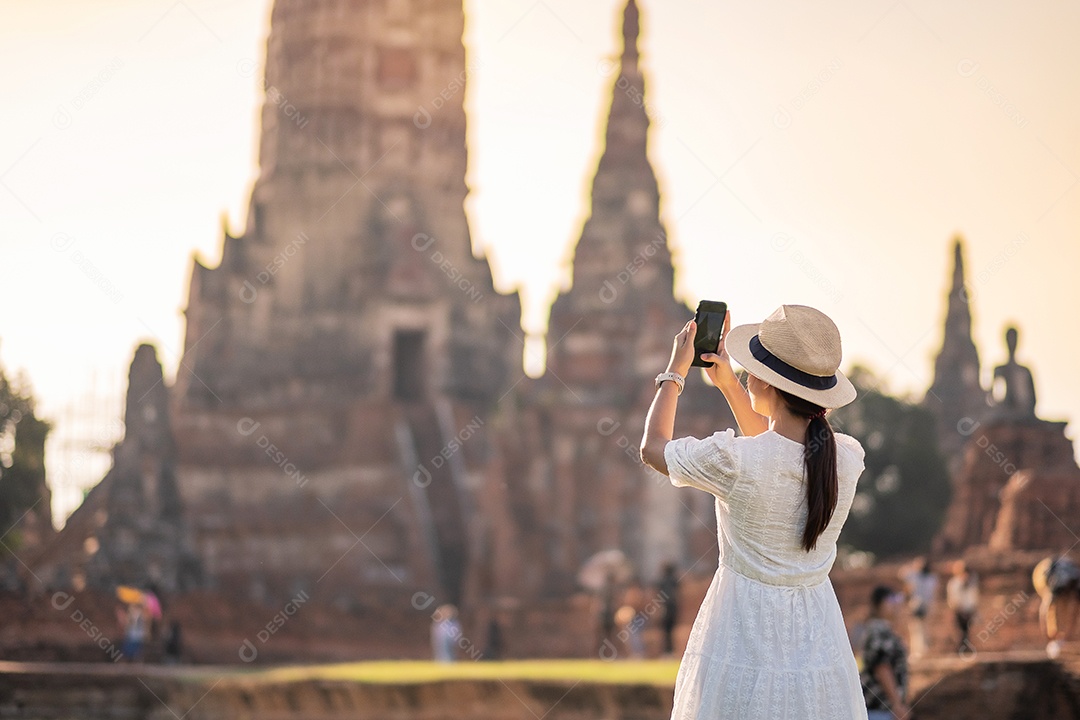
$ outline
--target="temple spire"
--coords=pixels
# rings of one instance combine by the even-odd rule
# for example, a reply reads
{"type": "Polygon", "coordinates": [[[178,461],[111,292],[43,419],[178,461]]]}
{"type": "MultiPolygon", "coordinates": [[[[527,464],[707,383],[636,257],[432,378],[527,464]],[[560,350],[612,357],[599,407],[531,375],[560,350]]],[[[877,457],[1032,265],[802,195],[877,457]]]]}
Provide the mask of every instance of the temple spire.
{"type": "Polygon", "coordinates": [[[622,34],[623,48],[620,62],[608,65],[611,69],[610,104],[603,139],[603,150],[592,182],[590,215],[576,247],[573,268],[573,289],[595,298],[602,287],[609,294],[614,275],[623,270],[644,252],[648,253],[650,275],[656,273],[660,282],[657,293],[671,294],[673,272],[665,232],[659,222],[659,188],[647,151],[651,106],[646,98],[644,78],[639,65],[638,41],[640,29],[640,18],[635,0],[629,0],[623,13],[622,34]]]}
{"type": "MultiPolygon", "coordinates": [[[[653,394],[653,377],[670,357],[671,337],[693,313],[674,296],[672,259],[666,231],[660,217],[658,183],[648,156],[648,132],[651,123],[663,124],[647,96],[638,46],[640,21],[636,0],[628,0],[622,16],[621,55],[610,56],[600,67],[608,72],[610,106],[601,154],[593,179],[589,212],[574,252],[572,287],[557,297],[550,312],[546,374],[541,380],[541,395],[550,405],[553,486],[560,497],[552,525],[561,528],[552,545],[554,558],[569,558],[574,567],[603,549],[618,548],[631,558],[643,577],[656,577],[663,562],[691,563],[701,552],[690,553],[692,521],[678,496],[649,478],[633,452],[612,456],[624,440],[606,436],[609,426],[627,428],[640,421],[653,394]]],[[[702,384],[684,399],[680,412],[693,419],[695,396],[708,403],[700,373],[687,378],[688,386],[702,384]]],[[[717,422],[715,404],[707,403],[711,423],[717,422]]]]}
{"type": "Polygon", "coordinates": [[[635,0],[628,0],[624,10],[622,32],[623,48],[617,74],[614,79],[605,135],[604,149],[593,184],[593,206],[606,200],[605,189],[615,184],[607,174],[632,171],[640,187],[659,198],[655,177],[647,157],[647,137],[652,107],[646,98],[644,80],[639,63],[638,41],[640,32],[640,16],[635,0]]]}
{"type": "Polygon", "coordinates": [[[958,235],[954,240],[954,267],[948,305],[947,324],[951,322],[953,331],[959,341],[965,340],[970,343],[977,360],[977,353],[971,340],[971,317],[969,303],[971,299],[965,280],[962,239],[958,235]]]}
{"type": "Polygon", "coordinates": [[[639,33],[639,13],[635,0],[629,0],[624,10],[622,68],[624,73],[631,68],[636,72],[639,55],[637,45],[639,33]]]}
{"type": "MultiPolygon", "coordinates": [[[[661,318],[670,313],[673,325],[688,312],[674,299],[672,259],[666,231],[660,219],[658,182],[648,156],[648,135],[652,108],[647,98],[638,49],[640,18],[635,0],[628,0],[623,13],[621,63],[611,63],[610,105],[603,140],[603,148],[592,183],[589,215],[574,250],[572,288],[558,297],[552,309],[548,335],[555,340],[570,332],[549,357],[549,367],[570,385],[572,378],[592,387],[596,379],[579,370],[604,366],[608,359],[574,357],[577,353],[592,354],[593,340],[573,340],[577,335],[597,337],[612,328],[616,312],[625,315],[626,328],[613,334],[615,342],[627,347],[645,342],[642,328],[634,329],[649,307],[661,318]]],[[[670,350],[670,327],[658,322],[655,326],[662,328],[663,346],[670,350]]],[[[602,343],[604,353],[619,354],[610,343],[602,343]]]]}
{"type": "Polygon", "coordinates": [[[941,448],[948,458],[956,458],[967,439],[964,428],[969,428],[986,412],[986,392],[980,383],[980,369],[978,352],[972,338],[971,303],[975,295],[965,280],[962,237],[956,236],[953,247],[953,266],[941,349],[936,359],[934,378],[923,403],[937,415],[941,448]]]}

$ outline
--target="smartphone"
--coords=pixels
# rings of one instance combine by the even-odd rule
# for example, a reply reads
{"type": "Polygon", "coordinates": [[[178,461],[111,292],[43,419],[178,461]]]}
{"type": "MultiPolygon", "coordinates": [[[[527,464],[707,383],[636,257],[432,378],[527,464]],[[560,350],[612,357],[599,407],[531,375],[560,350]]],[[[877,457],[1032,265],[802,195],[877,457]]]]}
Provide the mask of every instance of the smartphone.
{"type": "Polygon", "coordinates": [[[691,366],[700,367],[710,367],[714,363],[701,360],[701,354],[706,353],[716,353],[722,336],[727,310],[727,302],[721,302],[702,300],[699,304],[695,315],[696,331],[694,342],[695,354],[691,366]]]}

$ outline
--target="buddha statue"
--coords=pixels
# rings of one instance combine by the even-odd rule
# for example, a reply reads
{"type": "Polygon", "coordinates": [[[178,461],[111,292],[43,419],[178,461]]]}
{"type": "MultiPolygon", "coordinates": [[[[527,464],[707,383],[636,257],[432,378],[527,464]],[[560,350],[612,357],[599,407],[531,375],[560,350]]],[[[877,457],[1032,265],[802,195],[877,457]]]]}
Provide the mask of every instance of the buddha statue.
{"type": "Polygon", "coordinates": [[[1028,368],[1018,363],[1015,357],[1019,333],[1015,327],[1009,327],[1006,332],[1005,339],[1008,352],[1008,358],[1006,363],[994,369],[993,392],[995,403],[994,416],[1020,419],[1035,419],[1036,396],[1032,373],[1028,368]]]}

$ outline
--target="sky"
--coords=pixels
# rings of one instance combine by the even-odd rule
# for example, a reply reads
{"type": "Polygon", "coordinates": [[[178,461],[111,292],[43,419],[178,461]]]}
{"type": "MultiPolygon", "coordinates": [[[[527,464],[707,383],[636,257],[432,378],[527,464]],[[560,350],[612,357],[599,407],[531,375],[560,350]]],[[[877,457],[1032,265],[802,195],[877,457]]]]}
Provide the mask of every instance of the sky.
{"type": "MultiPolygon", "coordinates": [[[[834,318],[844,338],[844,369],[858,362],[879,372],[891,392],[921,398],[940,344],[954,235],[965,237],[974,326],[985,382],[1006,356],[1001,335],[1010,322],[1020,325],[1019,360],[1033,368],[1042,418],[1080,421],[1080,384],[1073,369],[1080,346],[1073,314],[1080,305],[1080,87],[1071,76],[1080,63],[1080,6],[1074,3],[934,2],[910,0],[740,3],[642,0],[642,51],[651,128],[649,152],[661,183],[662,211],[675,257],[677,294],[693,307],[700,298],[727,300],[735,323],[760,321],[781,303],[813,304],[834,318]]],[[[46,453],[58,523],[108,468],[107,446],[118,437],[127,369],[138,342],[154,342],[170,378],[176,371],[193,252],[216,265],[224,222],[239,235],[258,168],[257,139],[270,0],[97,0],[11,0],[0,30],[0,99],[5,114],[0,141],[0,282],[7,300],[0,311],[0,364],[29,378],[41,415],[55,422],[46,453]]],[[[499,290],[522,292],[525,331],[542,335],[552,299],[570,283],[569,263],[584,220],[611,90],[610,59],[619,52],[622,2],[567,0],[466,0],[470,196],[466,205],[476,253],[490,258],[499,290]]]]}

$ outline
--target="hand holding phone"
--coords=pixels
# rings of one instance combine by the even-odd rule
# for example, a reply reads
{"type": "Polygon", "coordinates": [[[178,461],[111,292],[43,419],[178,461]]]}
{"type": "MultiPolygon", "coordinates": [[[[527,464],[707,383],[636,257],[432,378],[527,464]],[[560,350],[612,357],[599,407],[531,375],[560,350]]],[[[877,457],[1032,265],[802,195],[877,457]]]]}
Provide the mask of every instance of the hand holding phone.
{"type": "Polygon", "coordinates": [[[702,360],[700,355],[716,353],[723,333],[727,310],[726,302],[722,302],[702,300],[699,304],[695,315],[696,331],[694,342],[694,358],[691,364],[692,367],[711,367],[713,363],[702,360]]]}

